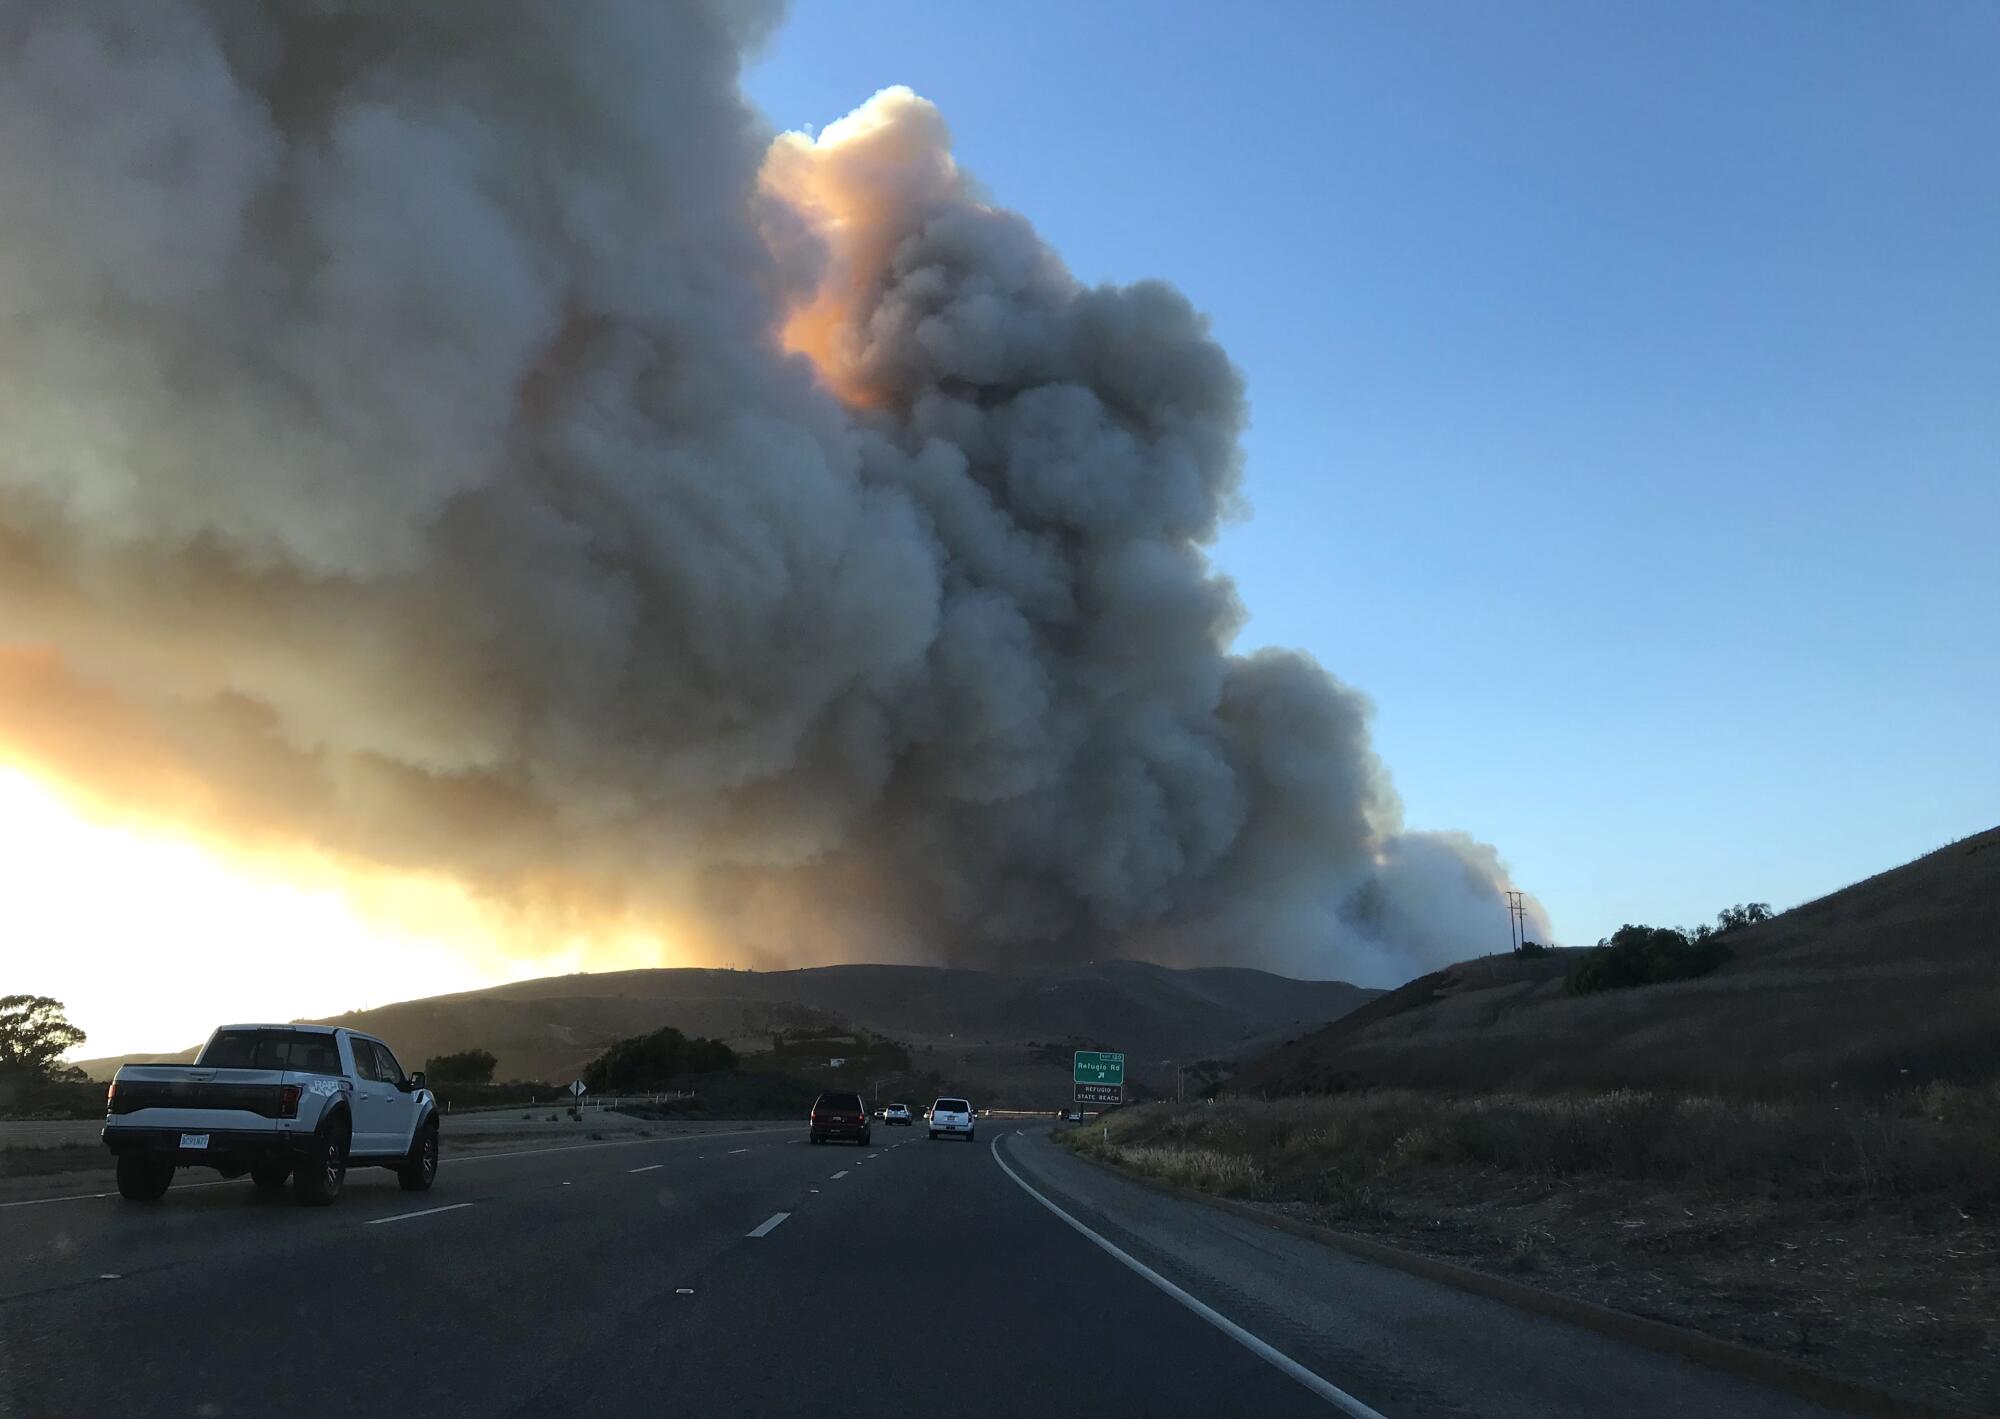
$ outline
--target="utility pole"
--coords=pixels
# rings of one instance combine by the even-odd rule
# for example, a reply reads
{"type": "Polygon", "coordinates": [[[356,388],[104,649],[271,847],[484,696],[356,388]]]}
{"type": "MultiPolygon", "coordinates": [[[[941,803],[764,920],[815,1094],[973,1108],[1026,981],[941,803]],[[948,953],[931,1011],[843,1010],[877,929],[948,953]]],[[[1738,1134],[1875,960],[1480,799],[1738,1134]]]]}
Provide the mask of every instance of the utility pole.
{"type": "Polygon", "coordinates": [[[1525,941],[1525,913],[1524,892],[1517,890],[1507,890],[1506,894],[1508,901],[1511,949],[1513,954],[1520,954],[1525,941]]]}

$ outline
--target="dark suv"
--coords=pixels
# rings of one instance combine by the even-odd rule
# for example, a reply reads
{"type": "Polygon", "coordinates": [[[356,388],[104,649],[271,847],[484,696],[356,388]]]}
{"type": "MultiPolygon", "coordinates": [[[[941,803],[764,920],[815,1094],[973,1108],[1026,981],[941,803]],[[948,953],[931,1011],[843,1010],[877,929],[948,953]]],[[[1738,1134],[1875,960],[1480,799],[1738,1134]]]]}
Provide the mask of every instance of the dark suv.
{"type": "Polygon", "coordinates": [[[810,1116],[810,1142],[817,1144],[832,1138],[850,1138],[865,1146],[871,1138],[870,1121],[858,1093],[829,1091],[821,1094],[812,1109],[810,1116]]]}

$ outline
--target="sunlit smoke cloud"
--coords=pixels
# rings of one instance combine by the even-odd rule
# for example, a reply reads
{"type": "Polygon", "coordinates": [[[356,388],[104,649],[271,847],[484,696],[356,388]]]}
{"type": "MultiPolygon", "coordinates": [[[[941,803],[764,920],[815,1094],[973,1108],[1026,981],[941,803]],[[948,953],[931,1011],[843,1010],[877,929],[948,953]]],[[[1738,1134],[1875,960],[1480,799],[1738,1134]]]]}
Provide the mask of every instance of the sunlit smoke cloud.
{"type": "Polygon", "coordinates": [[[954,162],[943,116],[909,90],[889,89],[815,138],[770,134],[737,90],[738,64],[778,15],[740,4],[12,4],[0,21],[0,181],[9,195],[0,265],[0,607],[0,750],[139,813],[223,839],[295,840],[356,862],[450,874],[526,931],[671,918],[684,948],[779,964],[848,959],[1051,962],[1124,952],[1385,980],[1504,941],[1503,869],[1489,849],[1452,836],[1409,835],[1367,734],[1367,704],[1302,655],[1229,655],[1242,608],[1202,551],[1239,500],[1244,388],[1201,316],[1170,286],[1084,287],[1020,216],[990,205],[954,162]]]}

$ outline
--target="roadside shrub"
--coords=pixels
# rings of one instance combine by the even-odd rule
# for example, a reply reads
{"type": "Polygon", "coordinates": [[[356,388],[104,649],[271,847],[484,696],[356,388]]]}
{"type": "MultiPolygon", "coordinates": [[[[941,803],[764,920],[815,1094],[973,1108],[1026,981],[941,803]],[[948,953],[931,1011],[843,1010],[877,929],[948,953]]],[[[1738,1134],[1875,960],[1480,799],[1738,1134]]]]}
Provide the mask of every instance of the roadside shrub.
{"type": "Polygon", "coordinates": [[[1117,1160],[1146,1174],[1180,1185],[1225,1196],[1254,1194],[1261,1190],[1261,1177],[1257,1168],[1247,1157],[1211,1149],[1142,1145],[1117,1150],[1117,1160]]]}
{"type": "Polygon", "coordinates": [[[1470,1098],[1396,1090],[1264,1101],[1233,1099],[1193,1106],[1151,1104],[1120,1110],[1098,1125],[1055,1134],[1063,1144],[1141,1172],[1212,1192],[1315,1203],[1349,1215],[1370,1215],[1388,1206],[1402,1176],[1457,1169],[1552,1182],[1597,1178],[1678,1184],[1769,1198],[1845,1198],[1865,1203],[1946,1205],[1971,1213],[2000,1214],[2000,1086],[1933,1085],[1889,1099],[1760,1101],[1639,1089],[1542,1095],[1500,1094],[1470,1098]]]}
{"type": "Polygon", "coordinates": [[[17,1073],[14,1077],[0,1078],[0,1119],[85,1119],[104,1116],[106,1085],[103,1081],[46,1079],[17,1073]]]}

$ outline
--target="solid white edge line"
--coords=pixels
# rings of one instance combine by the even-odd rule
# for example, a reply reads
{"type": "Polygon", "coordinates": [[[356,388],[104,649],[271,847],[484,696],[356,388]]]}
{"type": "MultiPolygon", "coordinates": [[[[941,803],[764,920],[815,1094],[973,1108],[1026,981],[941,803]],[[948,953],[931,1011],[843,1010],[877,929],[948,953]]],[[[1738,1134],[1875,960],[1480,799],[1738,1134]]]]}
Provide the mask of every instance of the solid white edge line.
{"type": "Polygon", "coordinates": [[[471,1201],[367,1220],[363,1225],[379,1225],[413,1219],[474,1206],[471,1201]]]}
{"type": "Polygon", "coordinates": [[[767,1235],[788,1219],[791,1213],[787,1212],[777,1212],[746,1235],[750,1238],[761,1238],[767,1235]]]}
{"type": "Polygon", "coordinates": [[[1132,1271],[1261,1358],[1354,1419],[1386,1419],[1381,1413],[1335,1386],[1165,1278],[1062,1209],[1025,1180],[1006,1161],[998,1149],[1001,1134],[991,1141],[992,1156],[1001,1169],[1034,1200],[1132,1271]]]}

